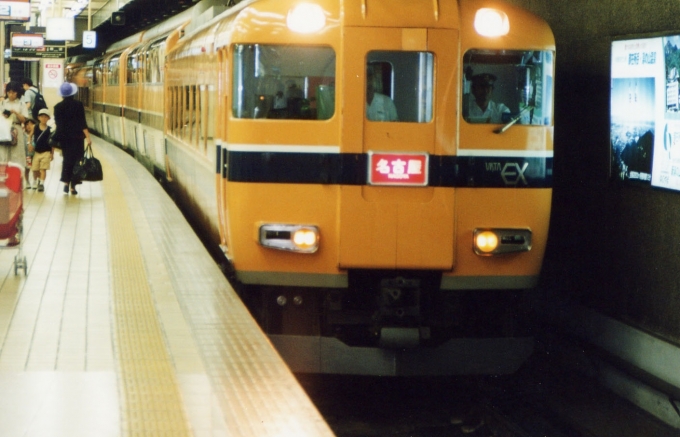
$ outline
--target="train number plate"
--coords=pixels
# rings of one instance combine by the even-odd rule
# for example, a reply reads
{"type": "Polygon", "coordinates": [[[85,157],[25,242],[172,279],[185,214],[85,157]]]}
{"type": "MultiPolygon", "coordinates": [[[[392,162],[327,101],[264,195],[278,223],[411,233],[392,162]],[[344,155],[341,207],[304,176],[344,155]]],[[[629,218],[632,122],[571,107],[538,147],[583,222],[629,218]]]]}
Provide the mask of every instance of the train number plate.
{"type": "Polygon", "coordinates": [[[428,171],[429,155],[424,153],[384,153],[368,152],[369,159],[368,182],[371,185],[414,186],[426,186],[428,183],[428,171]]]}

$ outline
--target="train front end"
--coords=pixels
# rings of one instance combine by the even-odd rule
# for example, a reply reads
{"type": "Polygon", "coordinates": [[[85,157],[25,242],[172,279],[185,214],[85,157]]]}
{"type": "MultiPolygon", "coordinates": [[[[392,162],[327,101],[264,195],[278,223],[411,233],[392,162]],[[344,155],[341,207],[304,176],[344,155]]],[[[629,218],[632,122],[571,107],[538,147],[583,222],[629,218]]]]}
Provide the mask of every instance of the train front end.
{"type": "Polygon", "coordinates": [[[224,250],[233,265],[243,299],[293,371],[388,375],[513,373],[531,353],[534,344],[518,322],[522,291],[537,284],[546,242],[551,201],[553,36],[545,23],[522,10],[499,3],[481,8],[476,1],[377,0],[296,2],[267,0],[249,3],[225,29],[230,44],[228,122],[221,150],[220,188],[224,250]],[[504,34],[485,35],[484,20],[509,26],[504,34]],[[486,106],[479,87],[482,76],[487,100],[503,99],[486,106]]]}

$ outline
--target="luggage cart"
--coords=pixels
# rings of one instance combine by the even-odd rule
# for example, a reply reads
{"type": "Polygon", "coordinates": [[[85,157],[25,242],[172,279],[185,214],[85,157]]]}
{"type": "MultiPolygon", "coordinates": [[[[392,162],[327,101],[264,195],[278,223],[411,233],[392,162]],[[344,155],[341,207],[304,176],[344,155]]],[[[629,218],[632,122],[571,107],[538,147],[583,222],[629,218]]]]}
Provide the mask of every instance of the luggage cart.
{"type": "Polygon", "coordinates": [[[16,276],[22,268],[25,276],[27,273],[27,260],[22,250],[23,232],[23,169],[20,165],[10,162],[0,162],[0,248],[7,249],[19,249],[14,258],[14,272],[16,276]]]}

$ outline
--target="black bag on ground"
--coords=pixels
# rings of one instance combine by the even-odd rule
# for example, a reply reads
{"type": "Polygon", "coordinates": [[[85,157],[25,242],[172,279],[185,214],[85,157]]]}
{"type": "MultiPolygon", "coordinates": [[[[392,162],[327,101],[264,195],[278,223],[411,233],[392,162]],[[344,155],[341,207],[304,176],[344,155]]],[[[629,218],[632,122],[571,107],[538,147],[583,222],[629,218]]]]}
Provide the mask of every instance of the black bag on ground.
{"type": "Polygon", "coordinates": [[[85,150],[82,160],[74,165],[73,172],[73,179],[81,181],[99,181],[103,180],[103,170],[100,161],[93,156],[92,150],[90,145],[88,145],[85,150]]]}

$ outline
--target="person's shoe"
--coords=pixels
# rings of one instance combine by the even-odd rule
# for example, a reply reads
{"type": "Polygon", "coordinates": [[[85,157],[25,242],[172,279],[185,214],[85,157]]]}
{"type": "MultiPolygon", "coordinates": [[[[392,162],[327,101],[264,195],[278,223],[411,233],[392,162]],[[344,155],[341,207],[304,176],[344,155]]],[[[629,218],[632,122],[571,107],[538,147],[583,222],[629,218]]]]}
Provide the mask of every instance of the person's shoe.
{"type": "Polygon", "coordinates": [[[68,194],[69,192],[69,188],[68,184],[64,186],[63,191],[64,193],[68,194]]]}
{"type": "Polygon", "coordinates": [[[71,192],[70,190],[71,195],[77,195],[78,193],[75,189],[71,189],[71,192]]]}
{"type": "Polygon", "coordinates": [[[39,182],[38,184],[37,191],[39,192],[43,192],[44,190],[44,184],[43,184],[39,182]]]}
{"type": "Polygon", "coordinates": [[[10,241],[5,245],[8,247],[13,247],[19,245],[19,241],[15,239],[10,241]]]}

